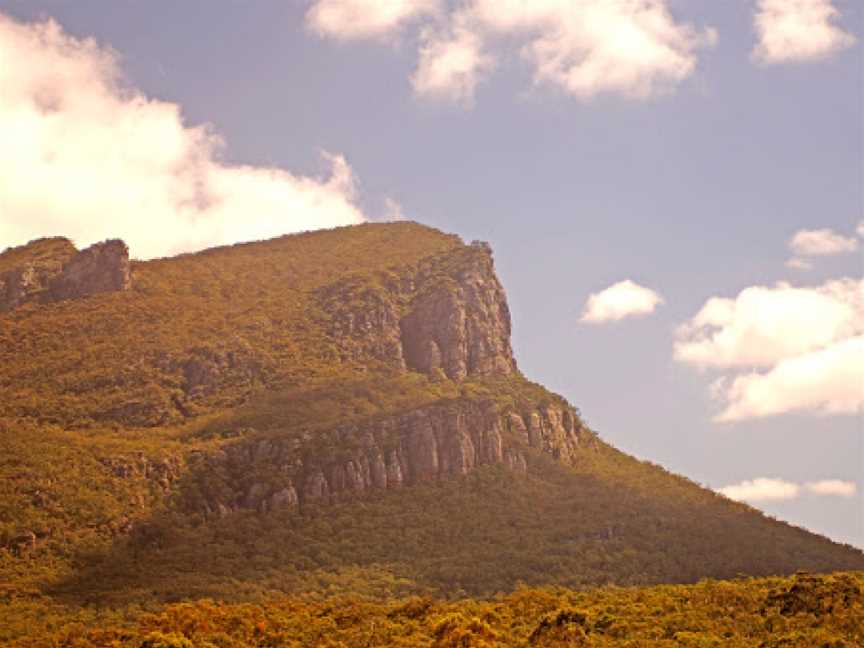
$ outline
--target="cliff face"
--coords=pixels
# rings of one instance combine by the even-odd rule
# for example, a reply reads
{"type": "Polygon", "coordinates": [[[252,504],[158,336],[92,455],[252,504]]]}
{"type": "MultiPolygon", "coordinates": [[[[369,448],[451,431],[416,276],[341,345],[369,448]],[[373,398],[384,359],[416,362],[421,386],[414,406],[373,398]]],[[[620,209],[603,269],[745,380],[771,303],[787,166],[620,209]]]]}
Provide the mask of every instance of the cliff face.
{"type": "Polygon", "coordinates": [[[493,402],[459,402],[430,406],[360,425],[341,426],[316,438],[269,439],[231,444],[214,453],[195,453],[190,459],[191,486],[187,488],[188,503],[208,515],[223,515],[237,509],[267,510],[288,510],[358,498],[370,493],[464,475],[480,466],[502,464],[517,472],[527,472],[526,452],[531,448],[551,455],[565,463],[574,462],[579,445],[592,445],[594,437],[568,408],[556,405],[539,407],[523,414],[512,411],[501,412],[493,402]]]}
{"type": "Polygon", "coordinates": [[[508,375],[516,371],[510,340],[511,326],[510,315],[504,291],[494,272],[491,251],[487,246],[475,244],[469,263],[457,268],[447,275],[445,281],[434,281],[427,271],[419,276],[417,294],[410,311],[400,322],[401,339],[406,363],[409,368],[426,373],[432,373],[440,368],[450,379],[461,380],[469,376],[508,375]]]}
{"type": "MultiPolygon", "coordinates": [[[[522,410],[501,406],[492,400],[452,398],[441,403],[375,416],[361,423],[338,425],[315,433],[291,428],[268,433],[251,431],[253,439],[224,444],[216,451],[190,453],[181,488],[188,506],[207,515],[224,515],[236,510],[290,510],[357,498],[372,493],[467,474],[479,466],[501,464],[521,473],[527,471],[529,449],[547,453],[564,462],[573,462],[577,448],[594,438],[571,409],[563,404],[526,406],[522,410]]],[[[319,288],[313,294],[313,303],[320,309],[323,331],[346,363],[399,372],[419,372],[439,380],[461,381],[510,376],[520,381],[510,342],[511,322],[505,293],[495,274],[490,247],[477,243],[423,259],[417,265],[368,276],[349,276],[319,288]]],[[[201,349],[182,362],[165,357],[163,369],[172,372],[182,371],[183,394],[174,397],[174,404],[186,415],[199,399],[215,394],[236,373],[248,385],[261,370],[255,366],[253,349],[221,356],[201,349]]]]}
{"type": "Polygon", "coordinates": [[[98,293],[128,290],[132,284],[128,249],[122,241],[112,240],[96,244],[78,253],[69,240],[57,238],[39,240],[4,253],[7,257],[6,269],[0,273],[0,312],[8,312],[26,303],[46,303],[89,296],[98,293]]]}
{"type": "MultiPolygon", "coordinates": [[[[496,405],[492,399],[457,397],[452,388],[439,404],[419,406],[436,400],[425,396],[406,405],[378,404],[376,412],[352,419],[363,423],[317,425],[314,435],[301,425],[280,424],[278,433],[267,427],[251,436],[258,440],[223,444],[218,451],[194,452],[167,471],[121,458],[107,465],[116,477],[157,481],[156,492],[189,484],[198,510],[217,515],[236,509],[288,509],[357,497],[365,493],[466,474],[481,465],[503,464],[519,472],[527,469],[526,449],[532,448],[569,462],[586,433],[576,414],[564,406],[521,405],[522,410],[496,405]]],[[[474,242],[419,256],[410,264],[385,266],[375,272],[340,275],[306,292],[296,302],[304,315],[302,334],[311,330],[338,352],[341,363],[370,377],[417,372],[433,378],[428,387],[445,380],[460,383],[519,376],[510,341],[511,321],[505,293],[495,273],[489,245],[474,242]]],[[[129,361],[140,370],[106,378],[105,384],[127,384],[142,374],[151,382],[123,399],[112,398],[93,418],[141,427],[169,423],[240,403],[271,387],[268,377],[285,380],[282,367],[245,336],[245,322],[216,344],[160,349],[154,358],[137,357],[129,361]]],[[[6,297],[0,307],[6,311],[28,302],[44,303],[131,288],[129,252],[122,240],[107,241],[78,252],[69,241],[57,239],[51,245],[51,254],[35,263],[34,250],[20,249],[0,269],[6,297]]],[[[204,285],[189,272],[176,273],[198,294],[206,295],[204,318],[218,306],[221,295],[233,306],[238,300],[234,283],[204,285]]],[[[282,319],[278,310],[263,314],[257,304],[251,311],[270,322],[282,319]]],[[[263,295],[279,286],[271,282],[257,286],[263,295]]],[[[340,390],[339,380],[320,388],[340,390]]],[[[151,277],[148,293],[158,294],[151,277]]]]}
{"type": "Polygon", "coordinates": [[[385,276],[378,283],[338,282],[319,292],[319,300],[330,318],[329,331],[345,357],[354,359],[366,355],[397,369],[407,369],[433,375],[440,372],[454,381],[470,377],[513,374],[517,369],[510,342],[511,322],[505,294],[495,272],[490,248],[486,244],[475,243],[454,253],[428,260],[413,273],[401,277],[385,276]],[[363,303],[359,309],[353,305],[363,303]]]}
{"type": "Polygon", "coordinates": [[[51,299],[55,301],[79,298],[100,293],[128,290],[131,286],[131,270],[128,247],[123,241],[115,239],[96,244],[76,254],[63,268],[61,273],[52,279],[50,286],[51,299]]]}

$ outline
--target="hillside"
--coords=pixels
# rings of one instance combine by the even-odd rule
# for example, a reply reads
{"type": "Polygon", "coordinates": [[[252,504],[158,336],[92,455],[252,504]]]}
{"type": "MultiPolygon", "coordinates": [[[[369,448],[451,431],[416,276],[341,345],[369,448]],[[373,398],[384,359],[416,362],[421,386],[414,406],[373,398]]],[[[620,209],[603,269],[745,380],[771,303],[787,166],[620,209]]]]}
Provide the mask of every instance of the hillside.
{"type": "Polygon", "coordinates": [[[386,599],[397,595],[491,596],[522,583],[580,588],[602,584],[692,583],[702,579],[864,569],[864,553],[773,519],[610,447],[584,424],[576,407],[521,375],[511,349],[509,308],[488,247],[404,221],[321,231],[145,262],[129,261],[122,242],[107,242],[79,252],[65,239],[45,239],[0,254],[0,296],[9,295],[0,314],[0,607],[21,621],[5,637],[85,610],[136,618],[142,607],[209,597],[230,602],[263,601],[288,593],[314,592],[386,599]]]}

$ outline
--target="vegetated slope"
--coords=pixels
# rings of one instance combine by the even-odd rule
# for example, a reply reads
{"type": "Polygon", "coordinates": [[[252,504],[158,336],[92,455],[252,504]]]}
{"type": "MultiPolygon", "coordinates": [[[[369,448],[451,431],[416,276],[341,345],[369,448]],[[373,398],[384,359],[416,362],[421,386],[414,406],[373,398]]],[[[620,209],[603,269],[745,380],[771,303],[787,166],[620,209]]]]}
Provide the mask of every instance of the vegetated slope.
{"type": "MultiPolygon", "coordinates": [[[[213,249],[199,254],[133,264],[133,289],[45,306],[25,306],[3,317],[0,327],[0,414],[77,428],[109,423],[130,426],[149,426],[182,422],[184,406],[196,413],[240,402],[254,385],[277,383],[307,387],[315,380],[352,376],[376,359],[368,356],[363,363],[346,362],[328,332],[329,318],[318,291],[327,288],[338,297],[363,301],[365,291],[374,296],[382,282],[399,281],[398,270],[411,267],[424,258],[463,247],[457,238],[408,223],[382,227],[368,225],[298,235],[252,244],[213,249]]],[[[22,262],[27,249],[15,248],[0,256],[0,267],[22,262]]],[[[32,244],[34,256],[51,242],[58,248],[57,238],[32,244]]]]}
{"type": "MultiPolygon", "coordinates": [[[[22,305],[0,316],[0,547],[0,599],[21,618],[40,618],[55,605],[66,611],[84,603],[113,607],[119,613],[138,605],[210,596],[228,600],[261,600],[280,592],[328,591],[384,597],[403,592],[488,595],[517,585],[690,582],[703,578],[864,568],[862,552],[777,521],[608,447],[582,422],[576,408],[520,375],[510,350],[510,315],[487,248],[411,223],[345,227],[133,265],[130,289],[53,303],[22,305]]],[[[0,268],[19,273],[45,249],[45,242],[0,255],[0,268]]],[[[67,258],[75,251],[52,240],[67,258]]]]}
{"type": "Polygon", "coordinates": [[[697,585],[630,588],[613,587],[584,591],[548,588],[522,588],[486,601],[464,599],[448,601],[417,597],[377,601],[350,595],[331,597],[277,597],[263,604],[224,604],[209,600],[171,604],[147,614],[137,612],[127,619],[84,609],[71,618],[58,619],[55,628],[7,645],[11,648],[32,648],[53,645],[111,648],[226,646],[234,648],[324,646],[428,648],[474,647],[478,648],[580,646],[601,648],[616,646],[762,648],[856,648],[864,644],[864,576],[840,573],[830,576],[800,574],[790,578],[740,579],[731,582],[703,581],[697,585]]]}

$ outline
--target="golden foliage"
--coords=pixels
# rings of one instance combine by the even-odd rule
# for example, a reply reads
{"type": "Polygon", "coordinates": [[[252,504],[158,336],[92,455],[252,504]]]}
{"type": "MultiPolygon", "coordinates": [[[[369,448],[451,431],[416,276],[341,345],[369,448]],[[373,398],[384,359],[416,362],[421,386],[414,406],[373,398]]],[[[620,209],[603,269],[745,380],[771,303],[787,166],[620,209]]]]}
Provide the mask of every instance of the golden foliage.
{"type": "Polygon", "coordinates": [[[703,581],[696,585],[641,588],[604,588],[585,591],[523,588],[491,599],[425,600],[419,605],[417,599],[375,601],[348,594],[332,597],[276,597],[260,603],[225,604],[209,600],[171,604],[151,612],[136,611],[123,618],[108,616],[94,617],[91,612],[66,610],[68,617],[54,617],[51,629],[6,641],[4,645],[16,648],[55,646],[85,648],[197,648],[310,647],[495,648],[578,646],[592,647],[789,648],[856,648],[864,644],[864,573],[839,573],[832,575],[801,575],[783,579],[740,579],[732,581],[703,581]],[[814,589],[833,598],[831,608],[788,607],[786,603],[812,596],[814,589]]]}

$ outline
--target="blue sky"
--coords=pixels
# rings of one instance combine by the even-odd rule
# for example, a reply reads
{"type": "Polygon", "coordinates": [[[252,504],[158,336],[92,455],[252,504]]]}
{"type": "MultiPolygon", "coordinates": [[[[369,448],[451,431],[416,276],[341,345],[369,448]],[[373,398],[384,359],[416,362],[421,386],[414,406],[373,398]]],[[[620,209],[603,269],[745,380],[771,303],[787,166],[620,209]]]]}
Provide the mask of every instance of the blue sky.
{"type": "MultiPolygon", "coordinates": [[[[715,489],[765,477],[789,484],[759,483],[778,499],[752,502],[773,515],[864,547],[861,491],[864,487],[861,413],[835,393],[864,382],[860,372],[849,372],[849,343],[861,335],[861,244],[854,231],[862,218],[862,64],[860,40],[864,6],[839,0],[667,0],[645,2],[665,26],[646,36],[626,1],[618,12],[594,0],[568,4],[598,11],[594,28],[566,11],[567,2],[543,1],[534,13],[509,0],[488,16],[483,3],[393,2],[408,13],[376,17],[374,8],[350,15],[367,0],[133,2],[0,0],[1,54],[24,52],[14,91],[0,105],[0,131],[11,135],[16,100],[45,104],[33,122],[60,116],[62,128],[39,130],[44,145],[60,158],[49,175],[35,158],[30,176],[56,181],[56,206],[43,183],[0,188],[0,249],[44,234],[70,234],[82,243],[121,234],[140,257],[295,230],[392,216],[397,203],[405,217],[491,244],[513,313],[515,348],[520,367],[529,377],[566,396],[606,440],[715,489]],[[735,343],[728,362],[710,367],[675,359],[676,331],[714,297],[731,299],[759,285],[780,309],[754,314],[742,299],[729,322],[711,325],[722,335],[756,320],[778,337],[812,342],[748,365],[754,348],[765,346],[748,334],[735,343]],[[784,361],[804,362],[822,351],[841,355],[810,394],[824,388],[823,402],[791,393],[772,393],[779,412],[714,423],[723,406],[711,397],[715,379],[757,374],[756,391],[784,361]],[[602,323],[580,322],[588,296],[627,278],[663,296],[653,313],[602,323]],[[121,142],[133,153],[105,169],[128,163],[131,170],[97,197],[78,189],[87,178],[63,179],[61,169],[101,168],[104,154],[73,150],[79,130],[92,141],[121,142]],[[832,246],[827,234],[797,249],[812,269],[789,268],[790,241],[797,231],[828,229],[845,242],[832,246]],[[644,55],[627,58],[605,47],[623,32],[633,36],[644,55]],[[32,22],[54,18],[65,35],[34,38],[32,22]],[[106,130],[93,104],[131,117],[106,130]],[[215,154],[207,135],[190,129],[204,123],[225,142],[215,154]],[[826,480],[855,483],[858,494],[827,486],[812,486],[826,480]],[[125,95],[105,80],[113,68],[125,77],[125,95]],[[851,311],[849,322],[825,322],[834,307],[851,311]],[[64,81],[44,71],[77,65],[64,81]],[[174,160],[162,155],[166,140],[181,149],[174,160]],[[132,104],[131,89],[160,104],[132,104]],[[37,69],[42,49],[57,58],[37,69]],[[115,51],[110,63],[95,58],[108,47],[115,51]],[[824,287],[846,277],[846,292],[824,287]],[[213,194],[233,196],[210,208],[213,194]],[[247,218],[250,204],[261,217],[247,218]]],[[[723,338],[687,338],[718,355],[723,338]]]]}

